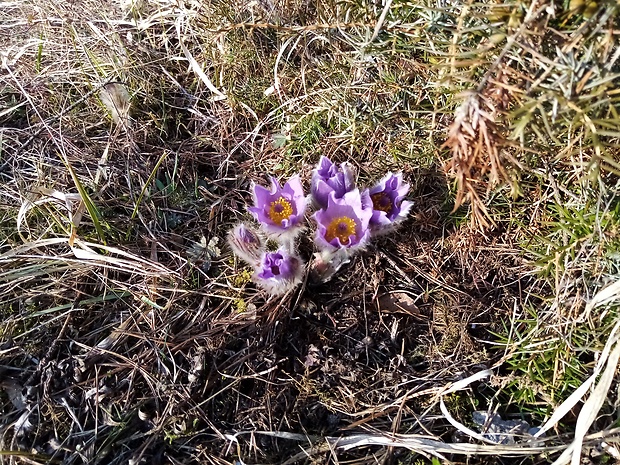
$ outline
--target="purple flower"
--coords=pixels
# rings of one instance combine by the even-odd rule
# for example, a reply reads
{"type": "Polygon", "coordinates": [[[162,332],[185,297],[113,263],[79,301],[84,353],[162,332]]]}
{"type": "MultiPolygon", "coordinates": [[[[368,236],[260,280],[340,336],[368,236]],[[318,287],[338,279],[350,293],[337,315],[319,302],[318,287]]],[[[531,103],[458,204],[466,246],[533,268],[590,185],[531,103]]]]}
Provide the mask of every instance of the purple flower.
{"type": "Polygon", "coordinates": [[[369,221],[373,214],[372,203],[367,190],[361,193],[356,189],[344,194],[342,198],[337,198],[334,191],[329,194],[327,208],[317,211],[313,216],[318,225],[316,236],[316,242],[319,247],[329,250],[336,250],[342,247],[350,250],[363,247],[369,238],[369,221]]]}
{"type": "Polygon", "coordinates": [[[228,234],[228,244],[236,255],[251,265],[256,266],[260,261],[264,246],[264,240],[258,232],[242,223],[235,226],[228,234]]]}
{"type": "Polygon", "coordinates": [[[271,191],[259,185],[254,185],[253,189],[254,207],[249,207],[248,209],[262,225],[265,230],[269,233],[277,235],[290,234],[295,234],[300,226],[303,219],[307,201],[300,181],[299,176],[294,176],[281,187],[277,180],[272,177],[271,180],[272,186],[271,191]]]}
{"type": "Polygon", "coordinates": [[[349,163],[345,162],[339,165],[332,163],[326,156],[321,156],[316,168],[313,170],[311,186],[311,194],[316,204],[323,208],[327,208],[329,195],[333,191],[336,198],[342,198],[348,192],[352,191],[355,187],[355,174],[354,170],[349,163]]]}
{"type": "Polygon", "coordinates": [[[383,229],[385,227],[393,226],[406,218],[413,204],[413,203],[404,199],[408,192],[410,185],[402,182],[402,173],[394,174],[388,172],[376,185],[369,189],[370,197],[372,201],[373,209],[373,214],[370,223],[373,228],[383,229]]]}
{"type": "Polygon", "coordinates": [[[255,273],[253,277],[256,283],[272,295],[278,295],[283,294],[292,289],[301,282],[303,274],[303,261],[297,256],[290,253],[283,249],[280,249],[275,252],[264,252],[258,265],[255,269],[255,273]]]}

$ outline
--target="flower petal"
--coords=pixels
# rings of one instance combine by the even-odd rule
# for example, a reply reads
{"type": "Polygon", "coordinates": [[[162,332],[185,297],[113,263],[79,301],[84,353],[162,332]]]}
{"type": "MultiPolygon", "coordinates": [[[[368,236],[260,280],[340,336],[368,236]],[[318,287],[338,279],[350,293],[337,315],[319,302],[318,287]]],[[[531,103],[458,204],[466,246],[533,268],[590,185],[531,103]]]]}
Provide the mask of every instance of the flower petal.
{"type": "Polygon", "coordinates": [[[349,163],[345,162],[339,165],[331,162],[327,157],[322,155],[316,167],[313,171],[311,186],[311,194],[315,203],[322,208],[327,208],[327,198],[332,190],[335,194],[336,198],[342,198],[344,194],[355,189],[355,178],[356,176],[354,168],[349,163]]]}
{"type": "Polygon", "coordinates": [[[327,208],[327,205],[329,194],[335,190],[329,185],[321,178],[317,178],[316,180],[312,182],[312,189],[311,194],[317,205],[323,208],[327,208]]]}
{"type": "Polygon", "coordinates": [[[259,221],[263,230],[272,235],[296,235],[303,221],[306,205],[306,201],[299,176],[293,176],[282,188],[276,178],[271,177],[271,191],[261,186],[255,185],[253,189],[254,206],[248,207],[248,211],[259,221]]]}
{"type": "Polygon", "coordinates": [[[328,198],[328,207],[317,211],[313,216],[318,225],[315,240],[319,247],[330,249],[345,247],[350,249],[363,247],[370,236],[368,228],[373,212],[370,208],[363,209],[363,203],[367,203],[368,192],[361,193],[356,189],[347,193],[340,199],[336,198],[335,193],[331,192],[328,198]],[[340,226],[347,227],[354,227],[354,231],[350,235],[348,229],[341,230],[340,226]]]}
{"type": "Polygon", "coordinates": [[[259,263],[255,269],[253,278],[256,283],[272,295],[279,295],[287,292],[292,289],[301,282],[304,268],[302,259],[295,254],[290,253],[284,249],[280,249],[275,252],[264,252],[259,263]]]}
{"type": "Polygon", "coordinates": [[[235,254],[248,263],[254,266],[260,262],[261,256],[264,250],[264,241],[260,234],[250,227],[242,223],[237,225],[231,230],[229,231],[227,239],[229,245],[235,254]]]}
{"type": "Polygon", "coordinates": [[[371,225],[374,233],[388,232],[394,229],[396,225],[406,218],[413,204],[409,201],[404,200],[410,188],[409,184],[403,182],[402,177],[402,173],[387,173],[379,182],[369,189],[369,193],[373,204],[373,214],[371,220],[371,225]]]}
{"type": "Polygon", "coordinates": [[[262,186],[254,183],[253,188],[253,198],[255,206],[262,205],[266,205],[271,197],[271,191],[262,186]]]}

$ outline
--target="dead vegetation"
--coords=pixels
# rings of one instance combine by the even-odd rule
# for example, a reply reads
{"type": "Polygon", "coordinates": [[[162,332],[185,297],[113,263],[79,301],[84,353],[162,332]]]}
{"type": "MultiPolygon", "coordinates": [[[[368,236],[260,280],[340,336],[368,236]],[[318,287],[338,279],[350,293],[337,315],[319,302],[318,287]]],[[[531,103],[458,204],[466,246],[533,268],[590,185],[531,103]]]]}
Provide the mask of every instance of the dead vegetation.
{"type": "MultiPolygon", "coordinates": [[[[616,369],[619,356],[617,313],[618,203],[618,85],[617,4],[607,2],[587,14],[554,3],[502,4],[379,2],[124,2],[112,5],[35,0],[0,3],[0,183],[0,463],[412,463],[538,463],[617,458],[616,369]],[[311,168],[321,154],[357,165],[363,183],[390,169],[403,171],[415,203],[411,216],[397,233],[376,242],[327,284],[307,282],[285,297],[269,298],[252,285],[249,270],[235,260],[223,241],[231,225],[246,216],[250,182],[300,173],[307,187],[311,168]],[[502,420],[518,420],[546,431],[510,430],[502,420]],[[477,423],[473,412],[496,413],[503,419],[477,423]]],[[[314,252],[308,240],[299,247],[306,259],[314,252]]]]}

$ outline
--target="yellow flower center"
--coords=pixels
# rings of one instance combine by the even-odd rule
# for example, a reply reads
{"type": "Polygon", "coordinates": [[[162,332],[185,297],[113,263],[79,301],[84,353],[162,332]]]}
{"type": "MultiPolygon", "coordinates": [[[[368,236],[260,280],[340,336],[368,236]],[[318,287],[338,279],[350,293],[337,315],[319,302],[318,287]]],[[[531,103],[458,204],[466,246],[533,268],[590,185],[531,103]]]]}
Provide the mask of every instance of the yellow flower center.
{"type": "Polygon", "coordinates": [[[392,202],[389,196],[384,192],[381,192],[371,195],[371,197],[373,204],[373,208],[376,210],[383,211],[389,214],[392,210],[392,202]]]}
{"type": "Polygon", "coordinates": [[[325,235],[325,239],[329,242],[336,238],[338,238],[343,246],[349,244],[349,239],[351,235],[355,235],[355,231],[356,223],[352,218],[344,216],[343,217],[339,217],[331,221],[327,227],[325,235]]]}
{"type": "Polygon", "coordinates": [[[281,225],[282,221],[288,219],[293,213],[292,203],[283,197],[279,197],[279,198],[271,203],[269,209],[268,216],[276,225],[281,225]]]}

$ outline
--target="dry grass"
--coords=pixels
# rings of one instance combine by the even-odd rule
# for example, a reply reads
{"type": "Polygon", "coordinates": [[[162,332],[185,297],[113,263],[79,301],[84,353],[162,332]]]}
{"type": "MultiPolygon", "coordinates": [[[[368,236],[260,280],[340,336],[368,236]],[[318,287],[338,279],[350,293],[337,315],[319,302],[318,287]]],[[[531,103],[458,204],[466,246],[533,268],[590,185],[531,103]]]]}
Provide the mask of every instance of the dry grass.
{"type": "MultiPolygon", "coordinates": [[[[618,459],[617,376],[618,357],[619,154],[617,4],[610,2],[583,6],[540,3],[329,2],[127,1],[104,6],[98,2],[16,1],[0,3],[0,378],[0,463],[417,463],[579,463],[580,457],[618,459]],[[250,272],[235,260],[223,241],[231,225],[245,218],[250,183],[300,172],[307,187],[311,168],[321,154],[356,165],[365,184],[390,169],[403,171],[415,203],[411,217],[397,233],[376,242],[327,284],[307,282],[285,297],[269,298],[250,283],[250,272]],[[545,429],[545,434],[517,430],[501,433],[473,421],[477,410],[545,429]]],[[[311,241],[301,240],[300,251],[307,260],[313,252],[311,241]]]]}

